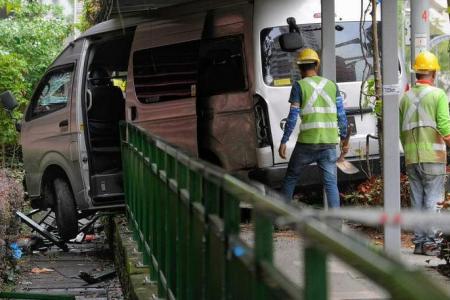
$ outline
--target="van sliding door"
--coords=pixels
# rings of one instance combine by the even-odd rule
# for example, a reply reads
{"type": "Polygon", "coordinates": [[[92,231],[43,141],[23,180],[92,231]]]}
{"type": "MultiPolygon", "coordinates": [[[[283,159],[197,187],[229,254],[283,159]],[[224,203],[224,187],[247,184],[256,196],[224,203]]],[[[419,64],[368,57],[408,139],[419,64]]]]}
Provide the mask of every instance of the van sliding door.
{"type": "Polygon", "coordinates": [[[204,32],[200,48],[198,92],[197,106],[199,114],[199,149],[200,157],[219,165],[230,171],[240,170],[255,167],[256,163],[256,138],[255,119],[253,109],[253,78],[251,20],[251,8],[244,5],[238,7],[211,12],[206,18],[204,32]]]}
{"type": "Polygon", "coordinates": [[[138,124],[150,132],[159,136],[167,141],[188,151],[192,154],[197,155],[197,124],[196,101],[198,70],[198,57],[203,26],[204,13],[186,18],[153,22],[138,26],[133,43],[129,66],[126,103],[127,113],[126,117],[128,121],[138,124]]]}

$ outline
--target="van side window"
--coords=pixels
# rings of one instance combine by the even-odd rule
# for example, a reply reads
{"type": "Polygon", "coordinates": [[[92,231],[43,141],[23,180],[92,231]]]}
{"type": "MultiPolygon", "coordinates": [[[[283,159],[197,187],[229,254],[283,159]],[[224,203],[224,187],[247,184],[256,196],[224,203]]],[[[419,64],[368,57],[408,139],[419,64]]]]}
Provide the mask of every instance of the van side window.
{"type": "Polygon", "coordinates": [[[243,91],[247,89],[246,72],[243,45],[243,38],[238,36],[203,41],[200,52],[199,73],[199,96],[210,96],[230,92],[243,91]]]}
{"type": "Polygon", "coordinates": [[[70,67],[53,71],[47,74],[44,80],[40,85],[32,100],[31,113],[30,117],[33,118],[50,113],[65,107],[69,101],[72,89],[72,80],[73,66],[70,67]]]}
{"type": "Polygon", "coordinates": [[[135,90],[138,100],[143,103],[151,103],[190,98],[196,96],[198,57],[200,41],[192,41],[177,44],[136,51],[133,55],[133,67],[135,90]]]}

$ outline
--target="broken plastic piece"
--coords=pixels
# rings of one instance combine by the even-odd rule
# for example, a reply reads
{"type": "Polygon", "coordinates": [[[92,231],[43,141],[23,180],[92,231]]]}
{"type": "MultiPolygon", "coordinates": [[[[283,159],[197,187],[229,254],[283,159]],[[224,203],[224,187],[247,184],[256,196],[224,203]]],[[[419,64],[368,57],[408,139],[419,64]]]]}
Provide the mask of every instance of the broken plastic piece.
{"type": "Polygon", "coordinates": [[[54,270],[52,269],[46,268],[42,268],[34,267],[36,268],[32,268],[31,273],[38,274],[47,273],[54,272],[54,270]]]}
{"type": "Polygon", "coordinates": [[[109,270],[104,272],[93,274],[92,274],[85,272],[80,272],[79,277],[85,281],[90,284],[98,283],[106,280],[115,276],[116,275],[116,271],[114,270],[109,270]]]}
{"type": "Polygon", "coordinates": [[[22,254],[23,254],[21,249],[16,242],[10,244],[10,248],[12,251],[12,255],[15,260],[19,260],[22,256],[22,254]]]}

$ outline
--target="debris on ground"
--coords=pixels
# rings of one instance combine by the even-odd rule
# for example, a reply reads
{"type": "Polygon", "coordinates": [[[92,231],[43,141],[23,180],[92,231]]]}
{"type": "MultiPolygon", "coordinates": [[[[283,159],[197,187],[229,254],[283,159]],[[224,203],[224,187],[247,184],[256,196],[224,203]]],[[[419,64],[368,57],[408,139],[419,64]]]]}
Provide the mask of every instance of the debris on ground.
{"type": "Polygon", "coordinates": [[[10,248],[12,253],[11,254],[14,259],[17,260],[21,258],[23,253],[21,249],[16,242],[14,242],[10,244],[10,248]]]}
{"type": "Polygon", "coordinates": [[[109,270],[103,272],[93,273],[92,274],[87,272],[80,272],[79,277],[85,281],[89,284],[92,284],[101,282],[112,278],[116,276],[116,272],[113,268],[109,270]]]}
{"type": "Polygon", "coordinates": [[[120,283],[115,271],[112,254],[109,244],[104,233],[97,233],[97,237],[94,241],[78,243],[68,243],[69,251],[65,252],[56,246],[49,246],[49,250],[43,253],[34,251],[31,255],[26,255],[21,261],[22,275],[15,289],[16,292],[37,293],[42,293],[52,295],[64,294],[71,295],[81,299],[105,299],[118,300],[123,299],[123,296],[120,283]]]}
{"type": "Polygon", "coordinates": [[[46,248],[47,245],[42,237],[38,235],[34,234],[30,236],[26,237],[22,237],[17,240],[17,244],[22,250],[25,254],[29,254],[33,252],[34,251],[46,248]]]}
{"type": "MultiPolygon", "coordinates": [[[[383,206],[383,182],[381,176],[373,176],[355,187],[351,185],[347,188],[348,192],[341,193],[341,197],[343,205],[351,205],[367,207],[368,206],[383,206]]],[[[411,207],[410,198],[409,183],[407,175],[401,173],[400,178],[400,185],[401,203],[401,207],[411,207]]]]}
{"type": "Polygon", "coordinates": [[[38,268],[36,267],[31,269],[31,273],[35,274],[39,274],[53,272],[55,271],[53,269],[45,268],[38,268]]]}

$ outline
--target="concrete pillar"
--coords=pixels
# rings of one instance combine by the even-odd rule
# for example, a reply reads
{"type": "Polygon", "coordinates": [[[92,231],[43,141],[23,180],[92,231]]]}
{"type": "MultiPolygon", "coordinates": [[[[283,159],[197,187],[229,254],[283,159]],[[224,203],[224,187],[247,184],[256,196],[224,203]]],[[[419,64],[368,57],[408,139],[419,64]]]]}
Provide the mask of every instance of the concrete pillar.
{"type": "MultiPolygon", "coordinates": [[[[401,88],[398,83],[398,48],[397,5],[397,1],[382,1],[382,68],[383,90],[383,154],[384,206],[384,211],[390,215],[400,212],[400,162],[399,139],[399,99],[401,88]]],[[[384,227],[384,233],[385,251],[392,256],[400,257],[401,243],[400,226],[396,225],[390,225],[384,227]]]]}
{"type": "MultiPolygon", "coordinates": [[[[322,76],[326,78],[331,80],[336,81],[336,66],[335,43],[335,1],[321,0],[321,29],[322,27],[321,36],[321,43],[322,47],[321,54],[321,64],[322,76]]],[[[325,189],[323,189],[323,201],[325,210],[329,209],[328,208],[328,204],[325,189]]]]}
{"type": "Polygon", "coordinates": [[[335,81],[336,79],[336,66],[335,43],[335,1],[325,0],[321,0],[321,18],[322,22],[321,26],[322,30],[321,35],[321,42],[322,48],[321,57],[322,75],[328,79],[335,81]]]}
{"type": "MultiPolygon", "coordinates": [[[[415,58],[421,51],[429,49],[430,30],[429,21],[430,16],[429,13],[429,0],[410,0],[410,4],[411,12],[410,16],[411,30],[411,63],[413,66],[415,58]]],[[[415,81],[415,76],[413,72],[412,74],[411,83],[413,84],[415,81]]]]}

